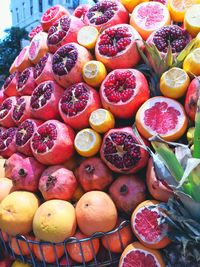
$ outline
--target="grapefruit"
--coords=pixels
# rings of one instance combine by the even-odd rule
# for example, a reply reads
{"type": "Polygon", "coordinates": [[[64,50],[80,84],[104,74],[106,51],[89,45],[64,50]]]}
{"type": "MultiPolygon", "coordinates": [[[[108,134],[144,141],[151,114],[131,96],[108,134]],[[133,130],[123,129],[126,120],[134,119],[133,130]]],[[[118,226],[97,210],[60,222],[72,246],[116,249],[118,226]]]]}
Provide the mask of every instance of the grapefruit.
{"type": "Polygon", "coordinates": [[[2,200],[11,192],[13,185],[12,180],[9,179],[4,177],[5,178],[0,178],[0,204],[2,200]]]}

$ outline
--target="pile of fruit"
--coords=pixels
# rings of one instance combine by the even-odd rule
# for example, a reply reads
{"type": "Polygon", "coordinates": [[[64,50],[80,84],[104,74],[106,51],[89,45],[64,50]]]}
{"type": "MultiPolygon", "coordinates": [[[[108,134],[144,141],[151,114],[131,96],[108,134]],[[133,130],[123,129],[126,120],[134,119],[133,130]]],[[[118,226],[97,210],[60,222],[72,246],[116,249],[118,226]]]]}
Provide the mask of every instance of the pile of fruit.
{"type": "MultiPolygon", "coordinates": [[[[29,33],[30,45],[23,48],[10,68],[10,74],[0,91],[0,196],[0,240],[14,258],[23,259],[25,263],[14,262],[12,266],[30,266],[26,263],[44,266],[50,264],[54,266],[102,266],[114,263],[122,267],[157,267],[200,266],[200,93],[200,0],[141,1],[135,0],[102,0],[91,6],[79,5],[72,15],[64,7],[57,5],[50,8],[42,15],[41,24],[29,33]]],[[[11,266],[8,258],[4,263],[0,266],[11,266]]]]}

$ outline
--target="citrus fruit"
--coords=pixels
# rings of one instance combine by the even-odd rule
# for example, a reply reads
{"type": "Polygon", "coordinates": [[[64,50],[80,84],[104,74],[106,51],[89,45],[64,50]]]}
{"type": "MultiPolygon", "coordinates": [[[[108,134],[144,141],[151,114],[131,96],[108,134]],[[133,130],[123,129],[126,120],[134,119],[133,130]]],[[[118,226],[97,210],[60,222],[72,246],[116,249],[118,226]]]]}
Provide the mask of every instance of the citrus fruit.
{"type": "Polygon", "coordinates": [[[184,96],[190,83],[190,79],[188,75],[183,69],[174,67],[170,69],[162,74],[160,81],[160,88],[161,92],[164,96],[176,99],[181,97],[184,96]]]}
{"type": "Polygon", "coordinates": [[[0,178],[0,204],[1,202],[11,191],[12,190],[13,184],[12,180],[4,177],[5,178],[0,178]]]}
{"type": "Polygon", "coordinates": [[[113,115],[110,111],[100,108],[102,109],[98,109],[92,112],[89,119],[90,126],[96,131],[100,133],[104,133],[113,128],[114,128],[115,123],[115,119],[113,115]]]}
{"type": "Polygon", "coordinates": [[[17,259],[16,262],[15,260],[11,266],[12,267],[31,267],[32,265],[18,261],[17,259]]]}
{"type": "Polygon", "coordinates": [[[5,176],[5,164],[6,160],[4,158],[0,158],[0,178],[4,178],[5,176]]]}
{"type": "Polygon", "coordinates": [[[117,222],[117,210],[114,203],[108,194],[104,192],[100,191],[91,191],[84,194],[77,203],[75,208],[76,212],[76,215],[78,226],[82,233],[86,235],[91,235],[95,233],[96,232],[106,232],[112,230],[115,226],[117,222]]]}
{"type": "Polygon", "coordinates": [[[101,142],[101,136],[95,131],[89,128],[87,128],[78,132],[76,136],[74,141],[74,145],[76,150],[81,156],[88,157],[93,156],[100,150],[101,142]]]}
{"type": "Polygon", "coordinates": [[[173,141],[178,140],[185,132],[187,127],[188,121],[184,109],[180,103],[175,100],[166,97],[162,97],[154,97],[148,100],[141,106],[136,115],[136,126],[141,135],[148,139],[149,138],[155,135],[160,135],[164,139],[169,141],[173,141]]]}
{"type": "Polygon", "coordinates": [[[28,235],[24,235],[25,239],[26,237],[26,241],[24,240],[20,240],[20,238],[17,242],[17,239],[15,237],[11,237],[11,241],[10,246],[15,254],[20,255],[21,255],[21,254],[25,256],[30,255],[33,247],[33,244],[27,240],[34,240],[34,238],[32,236],[28,235]]]}
{"type": "Polygon", "coordinates": [[[97,39],[99,35],[99,31],[93,26],[84,26],[78,31],[77,38],[78,43],[83,46],[89,49],[93,49],[95,46],[97,39]]]}
{"type": "Polygon", "coordinates": [[[200,4],[196,5],[194,5],[187,9],[184,19],[184,26],[187,31],[194,37],[200,32],[200,4]]]}
{"type": "Polygon", "coordinates": [[[134,242],[126,247],[120,258],[119,267],[139,267],[137,266],[144,267],[165,267],[165,265],[161,255],[159,251],[148,248],[144,246],[140,243],[138,242],[134,242]]]}
{"type": "Polygon", "coordinates": [[[83,72],[83,78],[85,82],[89,85],[94,87],[98,87],[100,86],[102,82],[105,78],[107,74],[107,71],[103,63],[99,61],[92,60],[92,61],[87,62],[83,67],[82,74],[83,72]]]}
{"type": "Polygon", "coordinates": [[[130,13],[132,13],[133,9],[139,4],[143,2],[147,2],[150,0],[120,0],[120,1],[125,7],[129,12],[130,13]]]}
{"type": "Polygon", "coordinates": [[[151,33],[162,27],[166,25],[170,25],[170,15],[168,10],[167,7],[162,4],[161,3],[152,1],[153,2],[148,2],[142,3],[136,6],[131,14],[130,23],[139,33],[144,40],[145,40],[149,37],[151,33]]]}
{"type": "Polygon", "coordinates": [[[155,249],[160,249],[166,247],[170,242],[169,238],[167,236],[168,227],[167,224],[162,223],[161,220],[161,215],[157,206],[159,202],[155,200],[146,200],[138,205],[132,214],[131,219],[131,226],[134,233],[141,243],[147,247],[155,249]]]}
{"type": "Polygon", "coordinates": [[[183,63],[183,69],[189,74],[187,75],[194,76],[199,76],[200,74],[200,48],[197,48],[191,52],[185,59],[183,63]]]}

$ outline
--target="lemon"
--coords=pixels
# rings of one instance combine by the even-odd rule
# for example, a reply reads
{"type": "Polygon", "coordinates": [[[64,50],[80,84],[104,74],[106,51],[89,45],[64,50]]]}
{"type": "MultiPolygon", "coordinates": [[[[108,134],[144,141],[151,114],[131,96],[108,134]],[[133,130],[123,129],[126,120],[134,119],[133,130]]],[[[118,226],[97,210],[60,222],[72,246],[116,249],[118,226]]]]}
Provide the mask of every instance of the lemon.
{"type": "Polygon", "coordinates": [[[83,46],[89,49],[93,49],[95,46],[97,39],[99,35],[99,33],[97,29],[95,27],[91,26],[84,26],[78,31],[77,38],[78,43],[83,46]]]}
{"type": "Polygon", "coordinates": [[[91,127],[96,131],[100,133],[104,133],[113,128],[114,128],[115,123],[115,119],[112,113],[109,111],[105,109],[98,109],[94,111],[93,111],[90,116],[89,121],[91,127]]]}
{"type": "Polygon", "coordinates": [[[31,267],[32,265],[21,262],[16,260],[16,262],[15,260],[11,266],[12,267],[31,267]]]}
{"type": "Polygon", "coordinates": [[[196,48],[198,49],[193,50],[185,59],[183,63],[183,68],[188,74],[189,75],[193,77],[194,76],[199,76],[200,74],[200,48],[196,48]]]}

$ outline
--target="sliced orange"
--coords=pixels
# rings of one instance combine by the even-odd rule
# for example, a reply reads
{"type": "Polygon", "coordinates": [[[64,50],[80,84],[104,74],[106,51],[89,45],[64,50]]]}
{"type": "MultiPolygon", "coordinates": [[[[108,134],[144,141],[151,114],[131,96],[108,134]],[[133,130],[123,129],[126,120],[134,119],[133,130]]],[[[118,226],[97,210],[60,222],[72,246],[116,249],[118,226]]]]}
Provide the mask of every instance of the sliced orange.
{"type": "Polygon", "coordinates": [[[143,2],[147,2],[150,0],[120,0],[120,1],[125,7],[128,11],[130,13],[132,13],[133,9],[139,4],[143,2]]]}
{"type": "Polygon", "coordinates": [[[115,119],[112,113],[109,111],[105,109],[98,109],[94,111],[93,111],[90,116],[89,121],[91,127],[96,131],[100,133],[104,133],[113,128],[114,128],[115,123],[115,119]]]}
{"type": "Polygon", "coordinates": [[[186,30],[194,37],[200,32],[200,4],[196,5],[194,5],[187,9],[184,19],[184,25],[186,30]]]}
{"type": "Polygon", "coordinates": [[[93,26],[84,26],[78,31],[77,38],[78,43],[83,46],[89,49],[93,49],[95,46],[97,39],[99,35],[99,33],[97,29],[93,26]]]}
{"type": "Polygon", "coordinates": [[[183,106],[177,101],[173,99],[165,97],[157,96],[159,97],[153,97],[148,100],[141,106],[136,115],[136,126],[139,132],[147,139],[151,137],[156,135],[160,135],[164,139],[170,141],[175,141],[179,139],[185,132],[187,128],[188,122],[183,106]]]}
{"type": "Polygon", "coordinates": [[[183,68],[191,77],[195,76],[199,76],[200,74],[200,48],[196,48],[198,49],[193,50],[185,59],[183,63],[183,68]]]}

